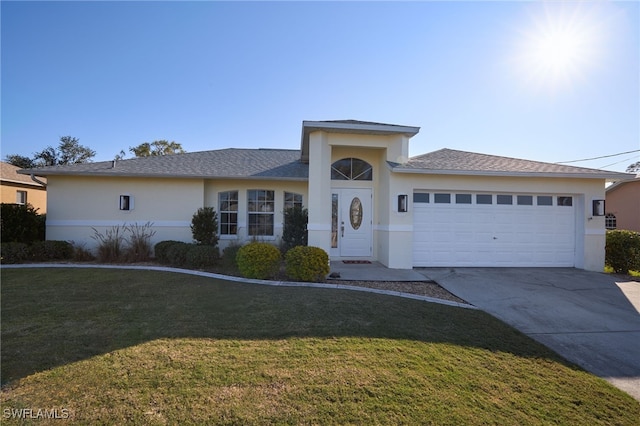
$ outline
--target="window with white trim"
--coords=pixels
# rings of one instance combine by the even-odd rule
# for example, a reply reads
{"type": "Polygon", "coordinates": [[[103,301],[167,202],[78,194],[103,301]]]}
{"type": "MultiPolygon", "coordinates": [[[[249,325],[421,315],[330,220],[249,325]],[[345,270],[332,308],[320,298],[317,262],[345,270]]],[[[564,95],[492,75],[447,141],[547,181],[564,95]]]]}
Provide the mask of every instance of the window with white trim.
{"type": "Polygon", "coordinates": [[[357,180],[372,181],[372,166],[365,161],[357,158],[344,158],[333,163],[331,167],[331,180],[357,180]]]}
{"type": "Polygon", "coordinates": [[[27,203],[27,191],[16,190],[16,204],[22,205],[26,205],[27,203]]]}
{"type": "Polygon", "coordinates": [[[220,235],[237,235],[238,223],[238,190],[234,191],[219,192],[219,219],[220,235]]]}
{"type": "Polygon", "coordinates": [[[605,225],[606,229],[616,229],[617,227],[617,219],[614,213],[607,213],[605,216],[605,225]]]}
{"type": "Polygon", "coordinates": [[[274,236],[274,214],[275,208],[274,195],[274,191],[270,190],[247,190],[248,208],[248,236],[274,236]]]}
{"type": "Polygon", "coordinates": [[[303,199],[302,194],[293,193],[289,192],[284,192],[284,209],[286,210],[294,207],[298,207],[302,208],[303,206],[302,197],[303,199]]]}

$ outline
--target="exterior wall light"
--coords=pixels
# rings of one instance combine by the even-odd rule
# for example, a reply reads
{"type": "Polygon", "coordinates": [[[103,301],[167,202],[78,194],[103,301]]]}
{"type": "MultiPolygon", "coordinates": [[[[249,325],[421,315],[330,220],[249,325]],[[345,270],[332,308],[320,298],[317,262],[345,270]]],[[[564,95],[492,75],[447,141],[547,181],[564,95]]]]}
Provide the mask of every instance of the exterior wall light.
{"type": "Polygon", "coordinates": [[[398,194],[398,202],[397,211],[400,212],[407,212],[408,210],[408,195],[404,194],[400,194],[399,196],[398,194]]]}
{"type": "Polygon", "coordinates": [[[592,216],[605,216],[605,200],[593,200],[592,203],[592,216]]]}

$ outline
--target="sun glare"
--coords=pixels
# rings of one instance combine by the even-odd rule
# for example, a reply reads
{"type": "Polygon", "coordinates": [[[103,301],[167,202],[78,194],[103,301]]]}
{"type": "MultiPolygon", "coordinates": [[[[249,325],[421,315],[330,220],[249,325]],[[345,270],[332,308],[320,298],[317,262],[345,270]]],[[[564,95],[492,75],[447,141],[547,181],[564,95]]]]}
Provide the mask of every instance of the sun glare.
{"type": "Polygon", "coordinates": [[[580,82],[595,65],[605,34],[603,17],[595,13],[591,3],[578,2],[562,3],[543,3],[539,14],[531,16],[529,26],[521,32],[522,36],[517,45],[517,63],[527,82],[537,87],[544,86],[556,90],[568,88],[580,82]]]}

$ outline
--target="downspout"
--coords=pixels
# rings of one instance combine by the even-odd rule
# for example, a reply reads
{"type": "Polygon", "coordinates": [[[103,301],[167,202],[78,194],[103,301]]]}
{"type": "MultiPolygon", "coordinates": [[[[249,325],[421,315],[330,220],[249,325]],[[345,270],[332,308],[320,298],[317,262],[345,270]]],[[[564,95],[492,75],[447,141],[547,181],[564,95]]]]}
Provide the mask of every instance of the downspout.
{"type": "Polygon", "coordinates": [[[35,173],[31,173],[30,176],[33,181],[41,185],[45,188],[47,187],[47,184],[44,182],[38,179],[34,174],[35,173]]]}

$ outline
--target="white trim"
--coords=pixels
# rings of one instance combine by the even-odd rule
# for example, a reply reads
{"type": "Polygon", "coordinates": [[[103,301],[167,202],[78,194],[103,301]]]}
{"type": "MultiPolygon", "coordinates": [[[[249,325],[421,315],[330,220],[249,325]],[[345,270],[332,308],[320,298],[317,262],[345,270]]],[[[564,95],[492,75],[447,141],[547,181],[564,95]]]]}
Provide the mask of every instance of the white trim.
{"type": "Polygon", "coordinates": [[[396,173],[411,174],[444,175],[482,176],[518,177],[541,177],[564,178],[599,179],[606,179],[611,180],[627,178],[632,175],[616,172],[610,172],[602,171],[602,173],[596,172],[592,173],[542,172],[528,172],[506,171],[488,171],[466,170],[442,170],[434,169],[404,168],[401,166],[389,166],[392,172],[396,173]]]}
{"type": "Polygon", "coordinates": [[[413,225],[374,225],[373,229],[375,230],[373,231],[394,232],[413,232],[413,225]]]}
{"type": "MultiPolygon", "coordinates": [[[[606,229],[586,229],[585,231],[585,235],[606,235],[606,229]]],[[[604,217],[603,215],[602,217],[604,217]]]]}
{"type": "MultiPolygon", "coordinates": [[[[46,224],[48,226],[58,226],[81,227],[104,227],[122,225],[122,226],[145,223],[148,221],[128,221],[106,220],[51,220],[47,219],[46,224]]],[[[188,221],[154,221],[149,221],[153,227],[190,227],[191,223],[188,221]]]]}

